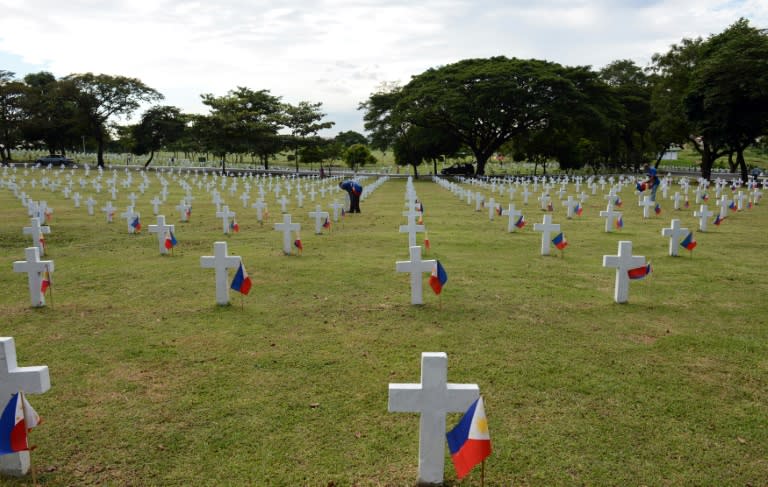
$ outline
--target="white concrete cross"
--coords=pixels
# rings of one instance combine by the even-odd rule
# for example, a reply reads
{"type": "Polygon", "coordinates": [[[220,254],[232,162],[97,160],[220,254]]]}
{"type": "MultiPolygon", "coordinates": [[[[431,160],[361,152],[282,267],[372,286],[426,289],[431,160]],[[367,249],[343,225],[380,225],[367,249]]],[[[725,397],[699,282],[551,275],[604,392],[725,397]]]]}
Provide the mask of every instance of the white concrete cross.
{"type": "Polygon", "coordinates": [[[446,433],[446,414],[453,412],[465,412],[479,396],[479,388],[477,384],[455,384],[447,382],[447,355],[443,352],[423,352],[421,363],[421,383],[389,383],[388,412],[420,412],[418,484],[439,484],[443,483],[446,433]]]}
{"type": "Polygon", "coordinates": [[[748,195],[746,194],[741,190],[739,190],[737,194],[733,197],[737,203],[737,207],[738,211],[743,211],[746,207],[746,202],[748,199],[748,195]]]}
{"type": "Polygon", "coordinates": [[[159,212],[159,207],[162,203],[162,200],[157,196],[155,196],[150,202],[153,208],[153,214],[158,216],[159,212]]]}
{"type": "Polygon", "coordinates": [[[522,215],[522,213],[520,210],[516,210],[514,204],[510,203],[508,207],[507,215],[508,217],[508,232],[515,232],[517,228],[515,224],[522,215]]]}
{"type": "MultiPolygon", "coordinates": [[[[50,381],[49,370],[47,366],[34,366],[18,367],[14,339],[10,337],[0,337],[0,404],[4,407],[8,402],[12,394],[22,391],[26,394],[42,394],[50,389],[50,381]]],[[[30,459],[28,451],[0,456],[0,473],[11,476],[21,476],[26,475],[30,468],[30,459]]]]}
{"type": "Polygon", "coordinates": [[[699,231],[706,232],[707,227],[708,219],[714,215],[713,211],[708,210],[708,206],[705,204],[700,204],[700,211],[694,211],[693,215],[699,219],[699,231]]]}
{"type": "Polygon", "coordinates": [[[335,200],[331,203],[330,207],[332,208],[333,212],[333,221],[338,223],[340,211],[345,206],[336,200],[335,200]]]}
{"type": "Polygon", "coordinates": [[[159,244],[159,248],[160,254],[168,254],[169,250],[165,247],[165,243],[168,232],[174,232],[175,228],[174,224],[166,224],[165,217],[164,215],[157,215],[157,225],[148,225],[148,233],[155,233],[157,236],[159,244]]]}
{"type": "Polygon", "coordinates": [[[134,206],[135,208],[136,201],[138,198],[138,196],[134,193],[132,192],[128,197],[128,198],[131,202],[131,206],[134,206]]]}
{"type": "Polygon", "coordinates": [[[613,204],[609,202],[605,211],[600,211],[599,216],[606,219],[605,224],[605,232],[608,233],[612,232],[614,227],[614,223],[617,218],[621,218],[622,213],[613,210],[613,204]]]}
{"type": "Polygon", "coordinates": [[[541,256],[549,255],[550,251],[552,236],[551,238],[551,233],[556,232],[560,232],[560,225],[552,223],[552,214],[546,214],[543,218],[543,222],[534,224],[533,231],[542,232],[541,249],[541,256]]]}
{"type": "Polygon", "coordinates": [[[74,203],[74,207],[76,208],[80,208],[80,204],[81,196],[79,192],[75,192],[72,197],[74,203]]]}
{"type": "Polygon", "coordinates": [[[528,202],[529,197],[532,193],[528,191],[528,187],[526,186],[524,186],[522,191],[521,194],[523,197],[523,204],[527,206],[528,202]]]}
{"type": "Polygon", "coordinates": [[[653,206],[655,208],[656,202],[652,200],[650,195],[646,195],[643,197],[643,201],[638,203],[638,206],[641,206],[643,209],[643,218],[646,219],[650,218],[650,211],[653,206]]]}
{"type": "Polygon", "coordinates": [[[567,208],[567,213],[566,215],[567,219],[572,219],[575,213],[576,208],[580,205],[579,201],[575,199],[570,194],[565,202],[564,200],[561,204],[567,208]]]}
{"type": "Polygon", "coordinates": [[[494,217],[497,211],[497,205],[495,200],[492,196],[488,201],[486,205],[488,209],[488,212],[489,220],[492,221],[494,220],[494,217]]]}
{"type": "Polygon", "coordinates": [[[134,234],[136,230],[132,224],[135,218],[140,215],[135,210],[133,206],[128,206],[125,211],[119,215],[126,220],[128,233],[130,234],[134,234]]]}
{"type": "Polygon", "coordinates": [[[422,274],[432,272],[436,264],[436,260],[421,260],[421,246],[410,246],[410,261],[396,261],[396,272],[406,272],[410,273],[411,298],[411,304],[415,305],[419,305],[423,304],[423,297],[422,274]]]}
{"type": "Polygon", "coordinates": [[[475,201],[475,211],[478,212],[481,210],[483,202],[484,202],[484,194],[483,196],[481,192],[476,192],[474,197],[475,201]]]}
{"type": "Polygon", "coordinates": [[[101,209],[105,214],[107,223],[112,223],[116,208],[112,206],[112,201],[108,201],[106,205],[106,206],[101,209]]]}
{"type": "Polygon", "coordinates": [[[248,208],[248,204],[250,197],[249,193],[245,192],[243,192],[240,197],[239,199],[241,200],[243,207],[244,208],[248,208]]]}
{"type": "Polygon", "coordinates": [[[303,208],[303,205],[304,195],[301,191],[297,191],[296,195],[297,203],[297,207],[299,208],[303,208]]]}
{"type": "Polygon", "coordinates": [[[282,195],[282,197],[278,201],[281,207],[281,212],[286,214],[287,210],[288,198],[287,199],[286,195],[282,195]]]}
{"type": "Polygon", "coordinates": [[[685,239],[689,232],[688,228],[680,227],[680,219],[671,219],[671,227],[667,228],[663,228],[661,232],[662,236],[670,238],[669,247],[669,256],[678,256],[678,251],[681,239],[685,239]]]}
{"type": "Polygon", "coordinates": [[[328,212],[321,210],[321,205],[317,204],[314,212],[309,212],[309,217],[314,218],[314,222],[315,234],[319,235],[322,234],[323,226],[326,219],[330,216],[328,212]]]}
{"type": "Polygon", "coordinates": [[[230,284],[228,280],[228,268],[237,268],[241,262],[240,256],[227,256],[227,242],[214,242],[214,256],[201,256],[200,260],[202,268],[215,268],[216,294],[216,300],[218,305],[225,305],[229,303],[229,292],[230,284]]]}
{"type": "Polygon", "coordinates": [[[644,256],[632,256],[632,241],[620,241],[618,245],[618,255],[612,256],[603,255],[603,267],[616,268],[614,299],[616,303],[626,303],[628,300],[629,286],[629,270],[646,265],[646,261],[644,256]]]}
{"type": "Polygon", "coordinates": [[[722,195],[720,201],[719,199],[718,204],[720,208],[719,214],[720,218],[724,218],[727,216],[728,210],[733,201],[728,199],[726,195],[722,195]]]}
{"type": "Polygon", "coordinates": [[[283,251],[285,255],[290,255],[292,250],[292,232],[300,232],[301,225],[298,223],[292,223],[291,215],[286,213],[287,214],[283,214],[283,223],[276,223],[274,230],[283,232],[283,251]]]}
{"type": "Polygon", "coordinates": [[[551,203],[551,198],[548,193],[544,192],[537,199],[540,203],[540,208],[543,210],[548,210],[551,203]]]}
{"type": "Polygon", "coordinates": [[[49,226],[41,226],[39,218],[31,218],[31,227],[23,227],[23,234],[27,235],[31,235],[33,241],[33,245],[39,249],[39,256],[45,256],[45,241],[44,234],[50,234],[51,231],[49,226]]]}
{"type": "Polygon", "coordinates": [[[179,205],[176,206],[177,211],[179,211],[180,219],[181,222],[188,222],[190,214],[191,206],[187,202],[185,198],[182,198],[179,205]]]}
{"type": "Polygon", "coordinates": [[[267,205],[264,201],[263,198],[259,198],[256,202],[251,205],[252,208],[256,210],[257,221],[261,224],[263,224],[263,220],[265,213],[264,213],[267,209],[267,205]]]}
{"type": "Polygon", "coordinates": [[[235,217],[237,213],[230,211],[228,205],[222,205],[221,211],[217,211],[216,217],[222,219],[222,228],[224,234],[229,234],[230,226],[229,219],[235,217]]]}
{"type": "Polygon", "coordinates": [[[89,196],[85,203],[86,203],[87,209],[88,209],[88,213],[90,216],[94,216],[94,206],[98,203],[90,196],[89,196]]]}
{"type": "Polygon", "coordinates": [[[675,192],[672,199],[674,200],[673,206],[674,210],[680,210],[680,201],[683,200],[683,196],[678,192],[675,192]]]}
{"type": "Polygon", "coordinates": [[[407,220],[408,218],[408,225],[401,225],[399,228],[399,233],[408,233],[409,248],[410,248],[416,245],[416,232],[425,232],[425,226],[417,224],[415,214],[409,214],[407,220]]]}
{"type": "Polygon", "coordinates": [[[29,247],[25,249],[26,261],[14,261],[13,266],[14,272],[26,272],[28,276],[28,288],[32,307],[41,307],[45,305],[45,297],[41,289],[43,274],[47,271],[49,276],[53,274],[54,268],[54,262],[51,260],[41,262],[38,247],[29,247]]]}

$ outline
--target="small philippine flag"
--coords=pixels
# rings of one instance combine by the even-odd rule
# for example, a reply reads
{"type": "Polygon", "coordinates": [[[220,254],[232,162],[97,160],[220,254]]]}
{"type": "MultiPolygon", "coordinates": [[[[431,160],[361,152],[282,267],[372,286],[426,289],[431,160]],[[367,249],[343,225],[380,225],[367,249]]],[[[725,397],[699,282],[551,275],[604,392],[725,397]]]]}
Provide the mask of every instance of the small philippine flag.
{"type": "Polygon", "coordinates": [[[460,421],[446,436],[452,460],[459,480],[466,476],[476,465],[482,462],[490,455],[492,450],[486,415],[484,409],[483,400],[481,396],[471,405],[460,421]]]}
{"type": "Polygon", "coordinates": [[[655,206],[654,210],[656,215],[657,215],[661,214],[662,210],[659,203],[658,202],[655,206]]]}
{"type": "Polygon", "coordinates": [[[693,233],[694,232],[689,232],[689,233],[683,241],[681,241],[680,245],[686,249],[690,251],[692,251],[697,245],[697,243],[694,238],[693,233]]]}
{"type": "Polygon", "coordinates": [[[328,217],[326,217],[325,221],[323,224],[323,228],[330,229],[331,227],[331,223],[328,217]]]}
{"type": "Polygon", "coordinates": [[[620,197],[617,196],[616,200],[615,201],[615,206],[617,207],[621,207],[623,204],[623,202],[620,197]]]}
{"type": "Polygon", "coordinates": [[[0,455],[29,450],[28,439],[28,431],[41,423],[40,417],[25,398],[23,392],[17,392],[11,396],[10,400],[5,407],[0,418],[0,455]]]}
{"type": "Polygon", "coordinates": [[[713,221],[714,225],[719,226],[725,218],[726,217],[722,217],[718,214],[714,222],[713,221]]]}
{"type": "Polygon", "coordinates": [[[435,293],[435,294],[439,295],[448,279],[446,271],[438,260],[436,260],[435,266],[429,279],[429,283],[435,293]]]}
{"type": "Polygon", "coordinates": [[[303,249],[303,245],[300,238],[296,238],[294,242],[294,245],[297,249],[299,253],[302,253],[303,249]]]}
{"type": "Polygon", "coordinates": [[[41,279],[41,293],[45,294],[47,290],[51,285],[51,278],[49,270],[47,264],[42,274],[41,279]]]}
{"type": "Polygon", "coordinates": [[[620,216],[616,219],[615,223],[615,227],[618,229],[622,229],[624,225],[623,220],[624,219],[620,216]]]}
{"type": "Polygon", "coordinates": [[[552,211],[554,210],[553,205],[550,201],[547,205],[547,211],[552,211]]]}
{"type": "Polygon", "coordinates": [[[250,278],[247,274],[242,263],[241,262],[231,284],[231,289],[239,292],[244,295],[247,295],[251,289],[252,283],[250,278]]]}
{"type": "Polygon", "coordinates": [[[525,222],[524,216],[521,215],[517,221],[514,225],[519,229],[522,229],[526,224],[526,220],[525,222]]]}
{"type": "Polygon", "coordinates": [[[131,225],[137,233],[141,231],[142,226],[141,224],[138,216],[136,216],[132,222],[131,225]]]}
{"type": "Polygon", "coordinates": [[[688,199],[686,199],[684,203],[684,208],[689,208],[690,204],[688,199]]]}
{"type": "Polygon", "coordinates": [[[628,277],[633,280],[645,278],[651,271],[651,266],[650,261],[648,264],[635,268],[628,270],[628,277]]]}
{"type": "Polygon", "coordinates": [[[583,212],[583,206],[579,204],[580,205],[577,205],[575,212],[577,214],[575,215],[582,216],[583,212]]]}
{"type": "Polygon", "coordinates": [[[552,241],[552,242],[558,250],[563,250],[568,244],[564,236],[563,232],[560,232],[552,241]]]}
{"type": "Polygon", "coordinates": [[[165,248],[169,250],[176,246],[178,242],[175,237],[174,233],[170,231],[166,234],[166,236],[164,244],[165,248]]]}
{"type": "Polygon", "coordinates": [[[429,250],[431,247],[431,246],[427,231],[424,234],[424,245],[425,249],[429,250]]]}
{"type": "Polygon", "coordinates": [[[234,232],[236,233],[239,232],[239,224],[235,221],[233,220],[230,224],[230,229],[234,232]]]}
{"type": "Polygon", "coordinates": [[[501,205],[496,207],[496,212],[498,216],[502,216],[503,212],[501,205]]]}

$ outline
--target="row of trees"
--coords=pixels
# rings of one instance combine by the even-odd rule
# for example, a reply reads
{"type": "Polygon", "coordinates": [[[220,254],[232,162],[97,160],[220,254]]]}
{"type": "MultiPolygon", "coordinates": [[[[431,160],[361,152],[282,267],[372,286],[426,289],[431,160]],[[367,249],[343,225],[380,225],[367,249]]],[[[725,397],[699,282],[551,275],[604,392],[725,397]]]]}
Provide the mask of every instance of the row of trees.
{"type": "Polygon", "coordinates": [[[45,147],[52,153],[64,153],[74,147],[84,146],[86,138],[95,145],[98,165],[103,166],[105,149],[111,143],[122,151],[148,156],[145,167],[152,162],[155,152],[160,150],[177,151],[186,154],[212,154],[224,161],[228,155],[252,155],[268,168],[270,159],[280,152],[290,152],[289,158],[295,161],[297,171],[299,162],[321,162],[343,158],[354,167],[372,161],[365,136],[352,131],[342,132],[333,139],[319,138],[318,132],[332,127],[335,122],[323,121],[322,104],[303,101],[295,105],[287,104],[267,90],[256,91],[241,86],[223,96],[201,95],[202,101],[209,109],[208,115],[186,114],[176,107],[164,105],[153,105],[142,114],[138,123],[133,125],[115,125],[118,118],[127,118],[144,104],[159,102],[163,96],[137,79],[121,76],[79,74],[57,79],[50,73],[44,72],[26,75],[23,80],[15,80],[9,71],[0,71],[0,159],[10,160],[12,147],[45,147]]]}
{"type": "Polygon", "coordinates": [[[387,83],[360,105],[373,147],[393,151],[397,164],[417,166],[424,162],[436,161],[468,149],[477,161],[477,174],[484,174],[486,162],[497,152],[513,154],[514,159],[545,163],[555,159],[564,170],[587,166],[637,170],[642,163],[655,160],[657,167],[662,154],[673,145],[689,144],[700,154],[702,176],[709,178],[715,160],[728,154],[733,170],[738,166],[746,180],[747,170],[743,152],[768,130],[768,35],[742,18],[723,32],[706,39],[684,40],[664,54],[654,55],[652,65],[644,70],[628,60],[619,60],[596,72],[588,67],[568,67],[546,61],[509,58],[471,59],[429,70],[412,78],[404,87],[387,83]]]}

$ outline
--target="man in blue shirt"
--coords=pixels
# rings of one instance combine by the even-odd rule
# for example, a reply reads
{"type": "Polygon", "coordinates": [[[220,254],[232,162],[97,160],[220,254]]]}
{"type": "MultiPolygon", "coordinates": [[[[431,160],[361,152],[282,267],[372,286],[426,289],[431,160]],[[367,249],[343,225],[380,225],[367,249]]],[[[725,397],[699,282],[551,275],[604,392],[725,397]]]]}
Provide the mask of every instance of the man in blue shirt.
{"type": "Polygon", "coordinates": [[[660,181],[657,175],[657,169],[653,166],[646,164],[645,169],[647,173],[648,178],[644,185],[651,190],[651,200],[656,202],[656,193],[658,188],[660,184],[660,181]]]}
{"type": "Polygon", "coordinates": [[[339,187],[347,192],[349,196],[350,200],[350,213],[360,213],[360,197],[362,193],[362,186],[354,180],[346,180],[339,183],[339,187]]]}

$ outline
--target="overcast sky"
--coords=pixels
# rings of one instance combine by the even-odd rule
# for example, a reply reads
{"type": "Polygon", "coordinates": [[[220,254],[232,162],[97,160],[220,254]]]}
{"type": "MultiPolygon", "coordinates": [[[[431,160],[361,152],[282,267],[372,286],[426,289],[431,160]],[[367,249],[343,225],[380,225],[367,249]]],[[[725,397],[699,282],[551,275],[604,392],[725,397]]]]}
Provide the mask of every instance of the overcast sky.
{"type": "Polygon", "coordinates": [[[323,102],[323,109],[336,124],[325,136],[348,130],[363,131],[361,112],[356,109],[383,82],[407,83],[410,77],[430,68],[469,58],[496,56],[542,59],[568,65],[591,65],[596,70],[617,59],[631,59],[644,68],[654,53],[664,51],[685,37],[704,37],[721,32],[740,17],[747,17],[754,27],[768,28],[768,0],[721,1],[711,0],[478,0],[293,0],[273,1],[245,0],[0,0],[0,69],[15,72],[19,78],[30,72],[49,71],[58,77],[87,72],[136,77],[165,96],[164,102],[191,113],[207,113],[199,94],[210,93],[219,96],[238,86],[267,90],[293,105],[300,101],[323,102]]]}

